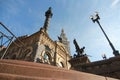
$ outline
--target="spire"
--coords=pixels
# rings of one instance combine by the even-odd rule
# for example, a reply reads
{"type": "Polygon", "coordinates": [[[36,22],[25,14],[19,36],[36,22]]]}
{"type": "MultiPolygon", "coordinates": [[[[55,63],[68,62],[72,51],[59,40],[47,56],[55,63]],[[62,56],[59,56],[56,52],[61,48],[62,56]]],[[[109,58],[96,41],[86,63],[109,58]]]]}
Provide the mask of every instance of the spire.
{"type": "Polygon", "coordinates": [[[64,33],[64,29],[62,28],[61,32],[64,33]]]}
{"type": "Polygon", "coordinates": [[[67,38],[63,28],[62,28],[60,37],[61,37],[63,41],[67,41],[67,38]]]}
{"type": "Polygon", "coordinates": [[[45,29],[45,32],[47,32],[49,25],[50,21],[50,17],[51,19],[53,14],[50,6],[49,8],[45,13],[46,18],[44,24],[43,28],[45,29]]]}
{"type": "Polygon", "coordinates": [[[69,41],[68,41],[65,33],[63,28],[62,27],[61,33],[59,38],[58,38],[60,42],[64,44],[66,49],[70,55],[70,46],[69,41]]]}

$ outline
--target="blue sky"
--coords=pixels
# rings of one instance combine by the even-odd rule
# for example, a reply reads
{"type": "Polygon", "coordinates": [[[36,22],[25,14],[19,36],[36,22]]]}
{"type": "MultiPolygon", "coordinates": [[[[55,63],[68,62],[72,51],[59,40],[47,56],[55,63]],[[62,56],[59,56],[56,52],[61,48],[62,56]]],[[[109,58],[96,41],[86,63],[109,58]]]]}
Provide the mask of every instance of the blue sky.
{"type": "Polygon", "coordinates": [[[107,58],[115,56],[112,54],[112,50],[109,45],[107,41],[102,32],[97,24],[92,22],[89,17],[94,14],[95,11],[99,12],[100,18],[101,16],[100,22],[111,41],[114,45],[117,50],[120,50],[120,39],[119,35],[120,29],[120,9],[119,11],[120,5],[120,0],[0,0],[0,21],[6,25],[16,36],[20,36],[28,34],[29,35],[33,34],[34,33],[40,29],[43,25],[44,24],[45,16],[44,15],[46,10],[51,6],[52,8],[53,16],[51,20],[48,32],[50,37],[54,40],[57,40],[57,36],[60,35],[62,27],[64,29],[69,41],[70,41],[71,53],[72,54],[76,53],[75,50],[75,48],[73,44],[73,40],[75,37],[77,41],[80,47],[86,46],[85,53],[91,56],[93,57],[89,57],[91,61],[102,60],[101,54],[105,53],[107,57],[107,58]]]}

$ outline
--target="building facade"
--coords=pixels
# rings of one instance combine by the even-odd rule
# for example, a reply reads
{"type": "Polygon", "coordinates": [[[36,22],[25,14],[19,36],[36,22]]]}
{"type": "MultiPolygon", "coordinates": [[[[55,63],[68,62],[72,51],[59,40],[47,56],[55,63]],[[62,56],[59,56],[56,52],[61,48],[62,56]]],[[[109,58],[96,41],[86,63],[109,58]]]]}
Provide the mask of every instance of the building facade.
{"type": "MultiPolygon", "coordinates": [[[[43,26],[39,31],[29,36],[25,35],[25,36],[18,37],[15,41],[12,42],[4,57],[4,59],[13,59],[29,61],[35,62],[48,64],[53,65],[60,67],[63,67],[69,69],[70,67],[70,65],[68,61],[71,58],[69,46],[69,41],[67,41],[67,39],[65,35],[66,34],[59,36],[64,39],[61,41],[63,42],[59,41],[53,41],[49,36],[48,31],[47,33],[49,25],[49,24],[53,14],[52,15],[51,6],[45,13],[46,18],[43,26]],[[62,43],[65,42],[67,43],[62,43]],[[65,40],[64,38],[65,36],[65,40]]],[[[62,34],[63,34],[63,28],[61,33],[62,34]]]]}

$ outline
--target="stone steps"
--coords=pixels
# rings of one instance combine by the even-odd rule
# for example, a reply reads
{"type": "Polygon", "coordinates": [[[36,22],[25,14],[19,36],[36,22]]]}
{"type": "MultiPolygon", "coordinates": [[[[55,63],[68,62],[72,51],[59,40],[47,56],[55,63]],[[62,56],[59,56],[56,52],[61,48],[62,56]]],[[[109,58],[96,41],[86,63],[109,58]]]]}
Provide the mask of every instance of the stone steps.
{"type": "Polygon", "coordinates": [[[68,80],[66,79],[62,79],[52,78],[48,78],[36,77],[24,76],[12,74],[2,73],[0,73],[0,80],[68,80]]]}
{"type": "MultiPolygon", "coordinates": [[[[32,62],[21,61],[13,60],[0,60],[0,80],[106,80],[105,77],[101,76],[99,76],[95,75],[82,72],[75,71],[73,70],[69,70],[62,68],[60,68],[53,66],[45,64],[36,63],[32,62]]],[[[118,79],[109,78],[107,77],[108,80],[116,80],[118,79]]]]}

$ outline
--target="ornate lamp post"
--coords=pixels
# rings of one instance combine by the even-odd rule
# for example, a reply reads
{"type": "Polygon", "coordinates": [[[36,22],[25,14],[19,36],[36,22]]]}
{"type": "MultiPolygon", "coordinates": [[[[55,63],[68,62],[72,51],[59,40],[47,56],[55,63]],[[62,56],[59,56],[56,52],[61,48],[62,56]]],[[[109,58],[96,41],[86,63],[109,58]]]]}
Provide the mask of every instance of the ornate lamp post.
{"type": "Polygon", "coordinates": [[[113,45],[106,34],[101,25],[99,21],[100,19],[100,18],[97,12],[96,13],[94,16],[92,14],[91,17],[90,16],[91,20],[95,23],[96,21],[102,31],[106,38],[109,43],[110,47],[112,48],[113,52],[114,55],[117,56],[119,55],[119,51],[115,49],[113,45]]]}

